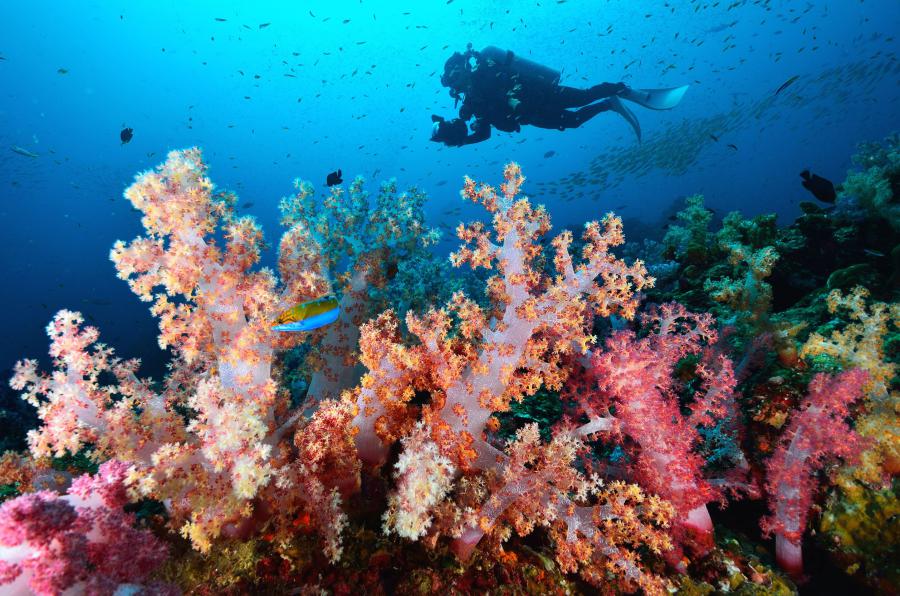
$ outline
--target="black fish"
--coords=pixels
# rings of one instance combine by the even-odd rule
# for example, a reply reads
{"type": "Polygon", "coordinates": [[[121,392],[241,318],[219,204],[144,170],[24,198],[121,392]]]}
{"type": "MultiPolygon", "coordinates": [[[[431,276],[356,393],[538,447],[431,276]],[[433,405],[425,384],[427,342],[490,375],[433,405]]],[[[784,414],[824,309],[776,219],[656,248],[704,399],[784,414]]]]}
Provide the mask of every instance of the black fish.
{"type": "Polygon", "coordinates": [[[549,150],[543,156],[545,159],[553,157],[556,153],[555,150],[549,150]]]}
{"type": "Polygon", "coordinates": [[[343,183],[342,177],[342,173],[340,169],[336,171],[328,174],[326,180],[326,185],[330,187],[339,184],[343,183]]]}
{"type": "Polygon", "coordinates": [[[729,144],[726,146],[736,151],[738,150],[738,147],[736,145],[732,144],[729,144]]]}
{"type": "Polygon", "coordinates": [[[133,137],[133,129],[126,127],[121,130],[120,135],[121,144],[125,144],[131,141],[133,137]]]}
{"type": "Polygon", "coordinates": [[[818,175],[810,173],[809,170],[804,170],[799,174],[803,179],[802,184],[814,197],[823,202],[830,203],[834,203],[836,199],[836,192],[832,182],[818,175]]]}

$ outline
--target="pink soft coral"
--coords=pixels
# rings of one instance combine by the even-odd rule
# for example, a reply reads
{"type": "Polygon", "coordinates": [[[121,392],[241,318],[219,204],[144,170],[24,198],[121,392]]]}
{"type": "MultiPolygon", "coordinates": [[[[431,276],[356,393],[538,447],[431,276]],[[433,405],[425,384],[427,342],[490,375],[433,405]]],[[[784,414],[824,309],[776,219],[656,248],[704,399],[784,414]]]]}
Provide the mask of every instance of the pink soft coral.
{"type": "Polygon", "coordinates": [[[802,539],[808,515],[818,483],[815,474],[827,461],[837,458],[852,460],[857,457],[863,447],[861,439],[846,423],[850,405],[864,395],[864,388],[869,376],[862,370],[852,369],[833,377],[823,373],[817,375],[810,381],[808,397],[794,415],[784,435],[784,439],[767,464],[767,487],[772,515],[762,521],[764,531],[776,533],[776,559],[780,566],[796,577],[802,576],[802,539]]]}
{"type": "Polygon", "coordinates": [[[711,482],[703,476],[704,459],[695,451],[702,440],[697,426],[711,426],[735,410],[734,393],[736,382],[730,360],[706,346],[716,341],[717,335],[711,315],[690,313],[682,305],[672,303],[651,309],[642,316],[643,327],[650,332],[639,338],[633,331],[616,331],[606,342],[604,348],[595,351],[586,371],[588,386],[574,384],[568,393],[590,420],[579,431],[584,434],[615,430],[626,439],[623,443],[630,462],[626,476],[650,492],[660,495],[675,505],[680,531],[675,534],[681,540],[687,539],[702,551],[712,546],[712,522],[707,509],[708,502],[722,498],[725,482],[711,482]],[[675,367],[680,360],[692,354],[702,355],[695,371],[702,383],[694,398],[689,417],[683,414],[678,400],[675,367]]]}
{"type": "MultiPolygon", "coordinates": [[[[168,549],[148,531],[133,528],[134,516],[123,512],[122,508],[127,501],[125,482],[128,467],[120,462],[112,461],[102,465],[95,476],[83,476],[75,480],[66,497],[47,491],[24,495],[0,505],[0,590],[5,594],[24,594],[55,595],[74,589],[92,594],[112,594],[123,585],[141,582],[164,561],[168,549]]],[[[178,594],[174,587],[155,584],[142,589],[145,594],[178,594]]]]}
{"type": "MultiPolygon", "coordinates": [[[[171,152],[162,166],[138,176],[125,195],[143,215],[144,236],[116,244],[110,254],[119,274],[159,319],[159,346],[173,350],[170,373],[161,387],[137,376],[138,361],[118,359],[77,312],[60,311],[48,327],[55,371],[39,375],[35,361],[20,361],[11,384],[38,408],[43,425],[28,436],[33,455],[42,456],[89,449],[96,460],[115,458],[128,463],[131,498],[151,497],[166,504],[170,523],[204,552],[219,535],[245,532],[249,521],[276,510],[286,517],[303,507],[313,509],[328,539],[331,558],[339,556],[339,533],[344,524],[337,488],[319,480],[326,471],[297,459],[288,440],[303,412],[289,413],[289,395],[279,389],[272,370],[275,351],[302,341],[295,335],[273,333],[269,324],[279,310],[330,291],[316,242],[295,225],[280,240],[280,280],[267,268],[256,269],[263,243],[262,231],[252,218],[234,215],[231,196],[214,191],[198,149],[171,152]]],[[[322,437],[318,437],[319,458],[330,457],[322,437]]],[[[356,461],[352,453],[341,469],[352,470],[356,461]]]]}

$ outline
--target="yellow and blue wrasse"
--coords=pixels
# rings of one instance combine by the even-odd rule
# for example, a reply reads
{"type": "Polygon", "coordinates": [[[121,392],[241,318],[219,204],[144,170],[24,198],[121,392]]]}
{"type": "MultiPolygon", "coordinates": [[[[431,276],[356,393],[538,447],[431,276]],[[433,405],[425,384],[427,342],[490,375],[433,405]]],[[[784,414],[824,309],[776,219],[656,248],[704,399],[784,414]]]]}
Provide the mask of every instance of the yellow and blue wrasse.
{"type": "Polygon", "coordinates": [[[275,321],[272,327],[273,331],[288,332],[310,331],[332,323],[337,319],[340,313],[340,308],[337,298],[333,296],[326,296],[313,300],[304,302],[294,306],[280,314],[275,321]]]}

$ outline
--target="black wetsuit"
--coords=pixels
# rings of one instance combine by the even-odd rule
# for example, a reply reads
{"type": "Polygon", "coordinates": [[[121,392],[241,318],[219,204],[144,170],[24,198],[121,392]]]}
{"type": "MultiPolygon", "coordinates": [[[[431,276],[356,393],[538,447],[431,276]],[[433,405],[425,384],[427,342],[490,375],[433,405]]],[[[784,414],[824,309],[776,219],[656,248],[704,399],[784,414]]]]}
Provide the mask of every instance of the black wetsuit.
{"type": "Polygon", "coordinates": [[[537,127],[562,130],[579,126],[597,114],[610,109],[609,103],[597,101],[610,97],[625,89],[624,84],[604,83],[585,89],[580,89],[521,77],[511,68],[496,61],[483,58],[475,51],[476,67],[471,71],[468,85],[462,91],[464,99],[459,111],[459,119],[465,122],[474,117],[475,121],[472,126],[473,133],[447,144],[461,145],[479,142],[490,137],[492,127],[505,132],[518,132],[522,125],[532,125],[537,127]]]}

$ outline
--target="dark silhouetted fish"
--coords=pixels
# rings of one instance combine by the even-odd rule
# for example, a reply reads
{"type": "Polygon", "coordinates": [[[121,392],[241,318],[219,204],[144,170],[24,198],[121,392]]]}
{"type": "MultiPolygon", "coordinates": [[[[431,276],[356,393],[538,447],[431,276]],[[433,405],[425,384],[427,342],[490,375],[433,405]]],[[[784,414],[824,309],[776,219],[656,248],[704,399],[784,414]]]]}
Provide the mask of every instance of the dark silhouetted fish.
{"type": "Polygon", "coordinates": [[[326,180],[326,185],[330,187],[339,184],[343,183],[341,168],[336,171],[328,174],[326,180]]]}
{"type": "Polygon", "coordinates": [[[553,157],[556,153],[555,150],[549,150],[543,156],[545,159],[553,157]]]}
{"type": "Polygon", "coordinates": [[[782,91],[791,85],[797,80],[799,79],[799,75],[794,75],[782,84],[776,91],[774,95],[778,95],[782,91]]]}
{"type": "Polygon", "coordinates": [[[804,170],[799,174],[803,179],[802,184],[814,197],[823,202],[830,203],[834,203],[836,199],[836,192],[832,182],[818,175],[812,173],[808,170],[804,170]]]}
{"type": "Polygon", "coordinates": [[[133,137],[133,128],[126,127],[121,130],[120,135],[121,144],[125,144],[130,142],[133,137]]]}

